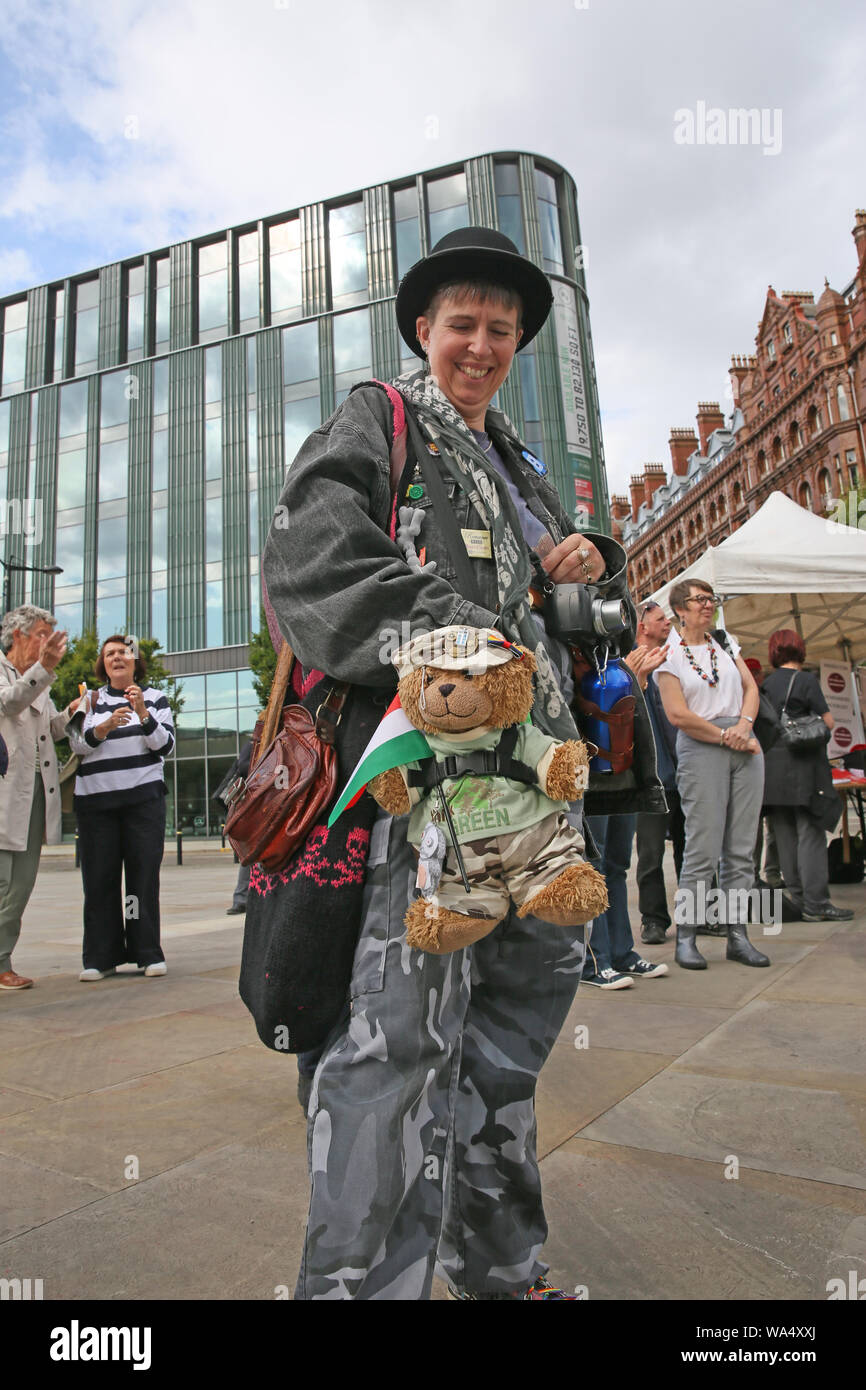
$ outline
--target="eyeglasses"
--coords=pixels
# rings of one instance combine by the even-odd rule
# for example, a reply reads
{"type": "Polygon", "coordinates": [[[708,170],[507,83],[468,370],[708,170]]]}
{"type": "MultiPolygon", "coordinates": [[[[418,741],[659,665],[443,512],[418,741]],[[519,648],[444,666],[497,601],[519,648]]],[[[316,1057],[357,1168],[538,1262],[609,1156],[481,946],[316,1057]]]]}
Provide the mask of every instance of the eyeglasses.
{"type": "Polygon", "coordinates": [[[718,596],[712,595],[691,596],[685,603],[693,603],[702,606],[715,607],[720,601],[718,596]]]}

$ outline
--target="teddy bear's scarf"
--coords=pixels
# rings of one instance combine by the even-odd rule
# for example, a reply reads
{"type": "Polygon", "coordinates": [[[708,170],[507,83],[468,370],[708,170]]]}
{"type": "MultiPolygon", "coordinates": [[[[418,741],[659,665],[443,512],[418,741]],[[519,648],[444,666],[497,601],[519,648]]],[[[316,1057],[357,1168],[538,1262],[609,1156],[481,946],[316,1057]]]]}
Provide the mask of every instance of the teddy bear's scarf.
{"type": "MultiPolygon", "coordinates": [[[[554,737],[562,740],[580,737],[570,710],[565,702],[527,600],[532,571],[517,514],[503,479],[484,455],[467,424],[425,369],[403,374],[392,383],[413,408],[423,433],[440,448],[440,466],[468,495],[471,503],[490,531],[497,576],[500,611],[496,624],[507,637],[533,651],[537,665],[536,697],[533,715],[535,722],[554,737]]],[[[516,436],[513,425],[503,413],[497,411],[505,428],[516,436]]]]}

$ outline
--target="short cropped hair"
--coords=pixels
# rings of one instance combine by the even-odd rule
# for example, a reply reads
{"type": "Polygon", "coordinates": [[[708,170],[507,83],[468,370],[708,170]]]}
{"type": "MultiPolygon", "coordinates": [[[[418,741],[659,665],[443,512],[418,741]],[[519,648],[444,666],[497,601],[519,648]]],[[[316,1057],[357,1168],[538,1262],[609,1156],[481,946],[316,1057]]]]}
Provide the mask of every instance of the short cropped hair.
{"type": "MultiPolygon", "coordinates": [[[[111,643],[120,643],[126,646],[131,646],[131,639],[119,634],[115,634],[106,638],[102,643],[94,669],[97,677],[102,681],[108,681],[104,659],[105,648],[111,643]]],[[[140,653],[136,657],[133,679],[137,684],[141,684],[143,678],[147,672],[146,661],[140,653]]]]}
{"type": "Polygon", "coordinates": [[[7,612],[3,618],[0,628],[0,646],[4,652],[8,652],[12,647],[15,630],[20,631],[24,635],[29,634],[37,623],[41,621],[54,627],[56,623],[55,616],[48,611],[30,604],[24,604],[7,612]]]}
{"type": "Polygon", "coordinates": [[[522,329],[523,317],[523,303],[519,294],[511,287],[484,281],[453,281],[437,287],[424,312],[424,316],[433,323],[444,301],[466,297],[479,302],[494,301],[502,304],[508,309],[517,309],[517,329],[522,329]]]}
{"type": "Polygon", "coordinates": [[[789,629],[779,629],[770,636],[768,644],[768,652],[770,663],[774,668],[778,668],[789,662],[793,661],[801,663],[805,661],[806,653],[805,643],[796,631],[789,629]]]}
{"type": "Polygon", "coordinates": [[[683,607],[691,595],[690,591],[693,587],[712,595],[714,591],[711,586],[704,581],[697,579],[684,579],[676,582],[670,590],[668,601],[671,608],[676,611],[678,607],[683,607]]]}

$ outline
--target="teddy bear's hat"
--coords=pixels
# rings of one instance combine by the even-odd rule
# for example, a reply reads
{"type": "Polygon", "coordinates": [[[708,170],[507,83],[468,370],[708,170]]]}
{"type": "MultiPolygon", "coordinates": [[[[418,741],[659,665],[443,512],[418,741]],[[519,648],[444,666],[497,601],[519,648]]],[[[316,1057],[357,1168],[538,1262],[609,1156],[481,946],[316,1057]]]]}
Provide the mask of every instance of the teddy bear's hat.
{"type": "Polygon", "coordinates": [[[502,664],[509,660],[523,658],[523,650],[510,642],[497,630],[460,626],[452,626],[419,635],[393,653],[392,661],[401,680],[418,667],[433,666],[445,670],[460,670],[479,675],[488,668],[502,664]]]}

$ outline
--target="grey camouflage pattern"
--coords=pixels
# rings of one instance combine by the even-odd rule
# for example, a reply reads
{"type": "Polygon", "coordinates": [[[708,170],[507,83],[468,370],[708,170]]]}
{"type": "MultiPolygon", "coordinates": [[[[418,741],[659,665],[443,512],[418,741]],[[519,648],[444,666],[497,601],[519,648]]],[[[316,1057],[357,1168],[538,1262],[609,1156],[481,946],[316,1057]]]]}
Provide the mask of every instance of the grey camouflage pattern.
{"type": "Polygon", "coordinates": [[[522,1290],[548,1268],[538,1257],[547,1235],[537,1166],[534,1091],[538,1074],[562,1026],[581,976],[584,927],[556,927],[512,914],[488,936],[468,949],[439,957],[407,947],[403,919],[415,879],[415,861],[406,839],[407,820],[380,816],[374,826],[349,1020],[332,1032],[313,1081],[308,1132],[311,1198],[305,1249],[295,1297],[302,1300],[429,1300],[438,1247],[439,1272],[457,1286],[475,1292],[510,1292],[522,1290]]]}

